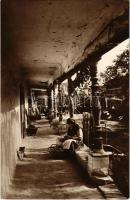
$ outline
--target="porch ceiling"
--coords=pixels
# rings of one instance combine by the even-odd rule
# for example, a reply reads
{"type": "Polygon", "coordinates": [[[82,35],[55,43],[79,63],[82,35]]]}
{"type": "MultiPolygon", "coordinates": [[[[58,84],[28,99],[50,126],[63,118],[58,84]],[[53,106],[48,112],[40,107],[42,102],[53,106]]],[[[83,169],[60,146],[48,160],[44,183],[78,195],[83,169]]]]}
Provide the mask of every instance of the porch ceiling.
{"type": "MultiPolygon", "coordinates": [[[[9,60],[15,59],[15,64],[23,70],[27,79],[36,83],[43,81],[51,81],[62,74],[63,72],[67,71],[87,57],[88,52],[92,53],[96,47],[92,47],[90,52],[89,46],[112,20],[124,14],[128,6],[128,1],[124,0],[85,0],[21,0],[12,0],[10,1],[6,1],[6,17],[5,21],[6,27],[6,52],[8,55],[9,60]]],[[[107,31],[105,37],[109,36],[107,31]]],[[[99,44],[101,39],[95,45],[99,44]]]]}

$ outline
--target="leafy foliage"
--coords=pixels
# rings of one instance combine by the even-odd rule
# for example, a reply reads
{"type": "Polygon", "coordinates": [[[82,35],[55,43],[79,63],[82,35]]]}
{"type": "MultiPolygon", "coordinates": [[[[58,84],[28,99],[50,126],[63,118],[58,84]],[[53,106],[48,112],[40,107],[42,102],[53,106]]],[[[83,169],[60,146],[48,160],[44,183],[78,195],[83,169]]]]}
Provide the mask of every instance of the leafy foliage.
{"type": "Polygon", "coordinates": [[[122,115],[124,120],[128,125],[129,117],[129,51],[127,46],[127,49],[119,55],[117,57],[114,61],[112,66],[109,66],[107,67],[105,72],[101,74],[101,77],[104,78],[104,83],[106,90],[105,88],[106,95],[108,90],[109,92],[109,89],[115,89],[114,94],[111,94],[117,97],[122,98],[123,101],[121,106],[120,107],[119,111],[121,111],[118,114],[122,115]]]}
{"type": "Polygon", "coordinates": [[[107,67],[105,72],[100,74],[100,75],[104,80],[105,83],[118,77],[127,76],[129,72],[129,51],[128,46],[127,48],[122,54],[118,55],[116,59],[114,61],[112,66],[109,66],[107,67]]]}

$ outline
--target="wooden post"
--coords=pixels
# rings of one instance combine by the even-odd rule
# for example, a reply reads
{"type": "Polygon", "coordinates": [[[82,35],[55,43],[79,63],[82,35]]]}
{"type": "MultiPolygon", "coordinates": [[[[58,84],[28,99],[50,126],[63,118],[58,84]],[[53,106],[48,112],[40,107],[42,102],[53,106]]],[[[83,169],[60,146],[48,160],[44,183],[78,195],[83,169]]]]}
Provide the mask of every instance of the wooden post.
{"type": "Polygon", "coordinates": [[[53,102],[52,101],[52,87],[48,88],[48,117],[50,120],[50,122],[53,118],[52,107],[53,102]]]}
{"type": "Polygon", "coordinates": [[[70,118],[74,117],[73,116],[74,110],[73,102],[71,101],[73,101],[71,96],[72,86],[72,82],[71,78],[68,78],[68,90],[69,104],[69,110],[70,118]]]}
{"type": "Polygon", "coordinates": [[[53,91],[53,103],[54,113],[54,117],[55,119],[57,114],[56,111],[56,97],[55,90],[55,86],[54,84],[53,91]]]}
{"type": "Polygon", "coordinates": [[[48,108],[49,110],[52,109],[52,94],[51,93],[52,89],[50,87],[48,90],[48,108]]]}
{"type": "Polygon", "coordinates": [[[97,181],[97,183],[101,181],[101,172],[102,174],[102,179],[106,180],[106,177],[110,178],[109,177],[108,173],[109,171],[109,156],[113,153],[109,152],[105,152],[103,148],[103,139],[101,135],[102,134],[99,124],[100,126],[100,115],[101,111],[100,100],[98,93],[97,95],[98,90],[97,75],[97,68],[96,64],[98,60],[91,60],[90,65],[91,78],[92,86],[91,85],[92,93],[91,109],[92,121],[92,128],[90,134],[89,146],[91,150],[88,155],[88,171],[89,175],[97,181]],[[104,170],[105,168],[105,172],[104,174],[104,170]],[[95,173],[96,175],[93,174],[95,173]]]}
{"type": "Polygon", "coordinates": [[[101,105],[100,98],[98,92],[98,86],[97,69],[97,65],[96,65],[98,60],[96,58],[95,62],[94,60],[90,62],[90,70],[92,86],[91,85],[92,93],[92,110],[91,108],[93,119],[93,127],[90,139],[90,148],[92,149],[96,149],[100,150],[103,149],[103,138],[101,137],[99,128],[100,123],[101,109],[101,105]]]}
{"type": "Polygon", "coordinates": [[[58,89],[59,103],[59,121],[62,121],[63,117],[62,116],[62,98],[61,94],[62,96],[61,91],[61,83],[59,81],[58,85],[58,89]]]}

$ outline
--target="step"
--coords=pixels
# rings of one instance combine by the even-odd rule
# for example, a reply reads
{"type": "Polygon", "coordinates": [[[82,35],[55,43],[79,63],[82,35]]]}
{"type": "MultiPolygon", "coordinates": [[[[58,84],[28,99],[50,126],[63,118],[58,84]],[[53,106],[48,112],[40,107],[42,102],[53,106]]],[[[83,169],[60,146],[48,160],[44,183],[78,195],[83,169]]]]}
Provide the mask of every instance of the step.
{"type": "Polygon", "coordinates": [[[98,186],[98,188],[104,196],[105,198],[112,199],[112,198],[119,199],[128,199],[125,197],[124,196],[119,190],[115,184],[113,183],[114,184],[109,184],[101,186],[98,186]]]}
{"type": "MultiPolygon", "coordinates": [[[[105,197],[105,198],[109,198],[109,199],[113,198],[120,199],[127,199],[124,196],[119,190],[115,184],[113,180],[110,176],[102,177],[94,176],[90,176],[90,179],[96,184],[98,188],[102,193],[105,197]]],[[[79,164],[87,173],[89,176],[88,163],[88,159],[89,149],[85,144],[84,147],[79,150],[75,151],[74,158],[75,156],[75,158],[79,164]]]]}

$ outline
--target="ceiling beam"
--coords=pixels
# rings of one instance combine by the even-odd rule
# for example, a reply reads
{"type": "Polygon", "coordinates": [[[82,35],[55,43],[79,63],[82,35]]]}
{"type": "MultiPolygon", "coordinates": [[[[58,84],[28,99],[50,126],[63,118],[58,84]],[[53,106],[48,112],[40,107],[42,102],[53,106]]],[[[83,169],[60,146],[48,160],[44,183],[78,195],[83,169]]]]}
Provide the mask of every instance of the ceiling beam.
{"type": "Polygon", "coordinates": [[[101,56],[120,43],[129,37],[129,12],[128,10],[124,10],[126,11],[120,16],[115,19],[112,20],[103,30],[97,37],[86,46],[83,55],[84,59],[67,72],[65,74],[65,72],[60,76],[56,79],[54,80],[53,84],[55,84],[58,82],[62,82],[66,79],[70,77],[74,74],[79,70],[83,70],[81,69],[86,66],[87,67],[91,61],[92,60],[96,58],[96,59],[100,60],[101,56]]]}

